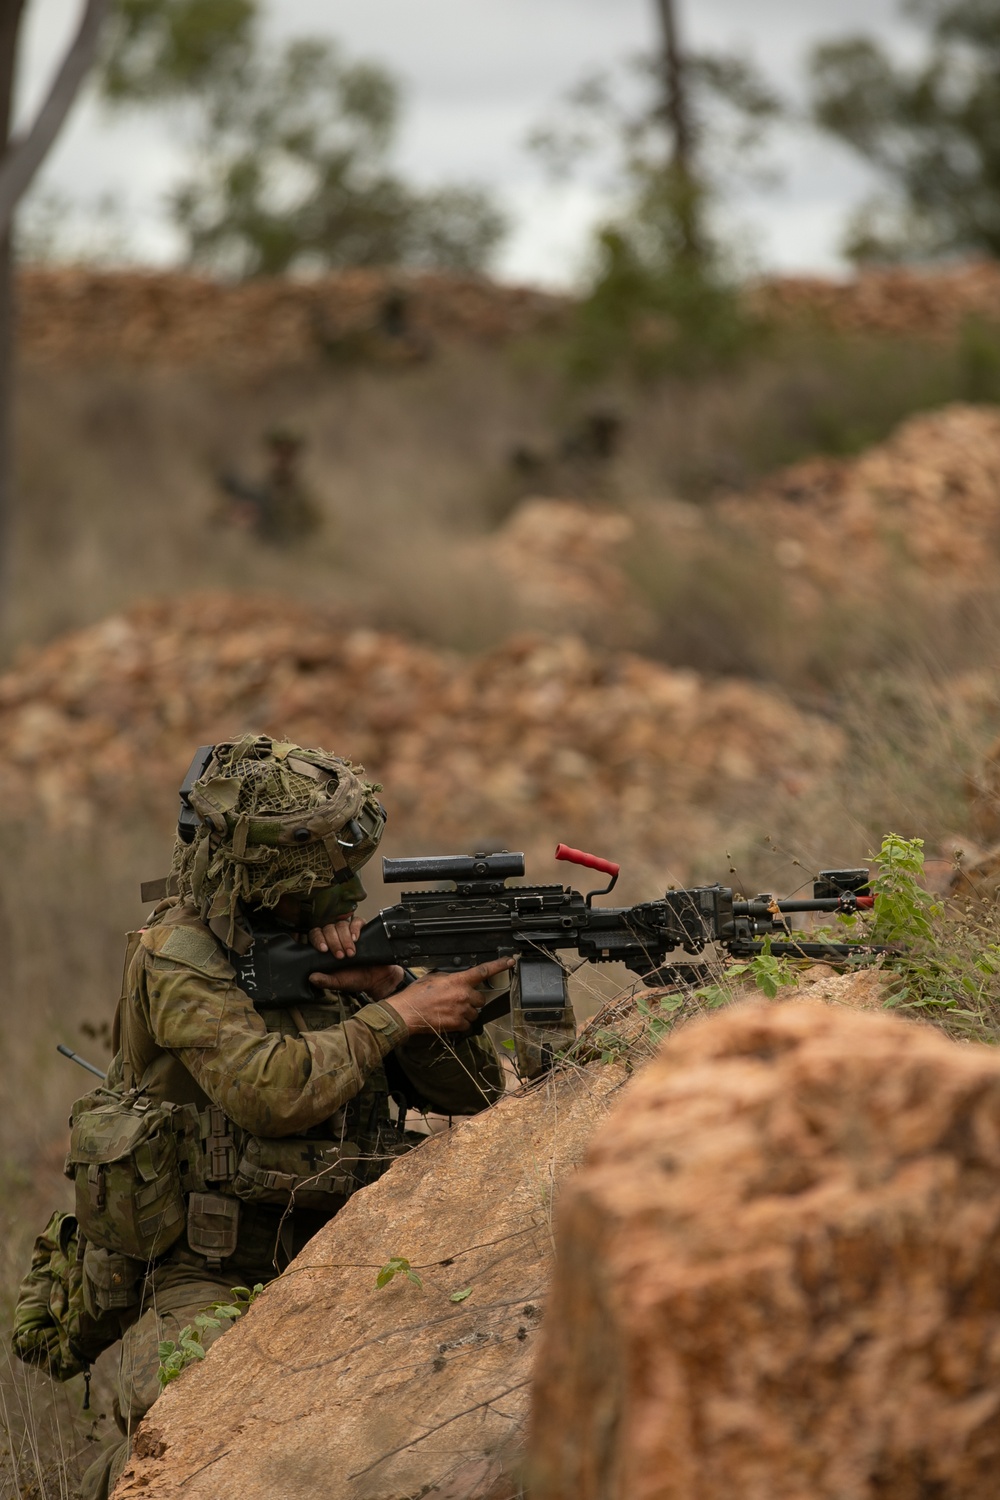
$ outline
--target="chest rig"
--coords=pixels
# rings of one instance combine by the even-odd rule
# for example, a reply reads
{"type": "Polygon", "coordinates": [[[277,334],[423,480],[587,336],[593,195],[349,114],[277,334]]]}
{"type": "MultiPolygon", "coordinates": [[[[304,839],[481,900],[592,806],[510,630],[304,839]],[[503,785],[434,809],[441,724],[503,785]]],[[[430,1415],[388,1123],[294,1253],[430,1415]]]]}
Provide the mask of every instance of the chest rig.
{"type": "MultiPolygon", "coordinates": [[[[89,1243],[114,1260],[123,1286],[131,1286],[140,1268],[165,1254],[186,1233],[187,1248],[218,1265],[238,1251],[242,1205],[268,1205],[284,1210],[304,1209],[332,1216],[354,1191],[379,1177],[410,1144],[403,1133],[405,1106],[394,1123],[390,1110],[390,1085],[384,1066],[370,1071],[357,1095],[327,1120],[301,1136],[260,1137],[240,1128],[216,1105],[177,1104],[151,1098],[141,1085],[100,1089],[78,1101],[73,1110],[67,1172],[76,1182],[76,1214],[89,1243]]],[[[231,956],[236,982],[252,999],[268,1031],[291,1037],[345,1023],[367,1002],[351,995],[285,994],[263,989],[254,979],[254,943],[243,957],[231,956]]]]}
{"type": "MultiPolygon", "coordinates": [[[[306,1208],[326,1205],[303,1195],[313,1193],[313,1183],[272,1181],[278,1166],[264,1167],[264,1157],[274,1163],[287,1147],[321,1184],[328,1178],[337,1184],[335,1191],[342,1197],[375,1180],[410,1143],[404,1138],[405,1104],[395,1076],[398,1068],[392,1056],[370,1071],[358,1093],[331,1118],[301,1138],[264,1139],[243,1134],[244,1151],[234,1179],[234,1191],[246,1198],[252,1178],[259,1191],[287,1192],[306,1208]],[[318,1150],[326,1163],[338,1162],[339,1170],[325,1173],[322,1166],[312,1166],[318,1150]],[[397,1120],[392,1119],[390,1097],[397,1103],[397,1120]]],[[[283,929],[262,925],[253,927],[253,940],[245,955],[230,954],[237,984],[250,997],[269,1032],[295,1036],[347,1022],[368,1002],[363,997],[333,992],[321,993],[295,982],[286,985],[282,968],[270,962],[270,953],[301,941],[283,929]]],[[[248,1201],[283,1201],[269,1198],[248,1201]]]]}

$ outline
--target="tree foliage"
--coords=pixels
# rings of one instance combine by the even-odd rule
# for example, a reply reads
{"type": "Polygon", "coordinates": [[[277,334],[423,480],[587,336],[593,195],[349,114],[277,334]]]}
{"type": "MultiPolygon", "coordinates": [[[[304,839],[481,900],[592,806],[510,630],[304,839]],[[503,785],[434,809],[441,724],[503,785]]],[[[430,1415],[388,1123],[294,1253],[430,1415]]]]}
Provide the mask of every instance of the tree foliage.
{"type": "Polygon", "coordinates": [[[535,133],[531,142],[555,175],[568,175],[587,163],[617,200],[610,216],[597,228],[591,259],[589,292],[579,312],[572,359],[584,377],[623,363],[640,376],[719,363],[737,353],[753,332],[738,295],[737,268],[715,225],[715,209],[735,174],[747,175],[768,124],[779,114],[779,101],[749,61],[731,55],[691,53],[683,59],[687,142],[683,155],[671,143],[660,59],[642,57],[625,70],[586,79],[568,96],[560,119],[535,133]]]}
{"type": "Polygon", "coordinates": [[[481,269],[503,233],[503,219],[484,192],[470,186],[418,191],[390,167],[390,155],[400,118],[400,93],[394,78],[378,65],[348,60],[334,43],[322,38],[300,38],[274,48],[261,36],[258,0],[121,0],[104,60],[104,96],[120,107],[174,102],[184,120],[191,146],[189,167],[168,200],[172,219],[183,235],[190,262],[228,275],[249,276],[359,265],[431,266],[466,271],[481,269]]]}
{"type": "Polygon", "coordinates": [[[846,249],[857,259],[904,259],[957,251],[1000,255],[1000,4],[995,0],[910,0],[905,11],[926,28],[927,44],[924,58],[912,66],[899,63],[873,38],[858,34],[819,45],[811,57],[813,116],[819,124],[855,150],[879,172],[888,191],[864,204],[849,227],[846,249]]]}
{"type": "Polygon", "coordinates": [[[116,0],[105,46],[102,85],[106,98],[119,103],[146,103],[193,91],[208,91],[245,67],[256,43],[259,0],[116,0]]]}

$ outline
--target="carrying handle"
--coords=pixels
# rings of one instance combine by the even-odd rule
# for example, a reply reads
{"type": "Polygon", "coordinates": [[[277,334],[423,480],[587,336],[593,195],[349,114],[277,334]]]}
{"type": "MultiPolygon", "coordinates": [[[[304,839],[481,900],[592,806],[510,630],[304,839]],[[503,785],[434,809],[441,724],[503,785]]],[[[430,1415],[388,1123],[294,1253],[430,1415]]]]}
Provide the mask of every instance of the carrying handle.
{"type": "Polygon", "coordinates": [[[620,866],[616,863],[560,843],[556,847],[555,856],[557,860],[570,862],[605,873],[616,878],[620,872],[620,866]]]}
{"type": "Polygon", "coordinates": [[[588,908],[596,895],[607,894],[615,887],[621,867],[616,863],[560,843],[556,846],[555,855],[556,860],[571,862],[610,875],[609,885],[601,889],[592,891],[585,897],[588,908]]]}

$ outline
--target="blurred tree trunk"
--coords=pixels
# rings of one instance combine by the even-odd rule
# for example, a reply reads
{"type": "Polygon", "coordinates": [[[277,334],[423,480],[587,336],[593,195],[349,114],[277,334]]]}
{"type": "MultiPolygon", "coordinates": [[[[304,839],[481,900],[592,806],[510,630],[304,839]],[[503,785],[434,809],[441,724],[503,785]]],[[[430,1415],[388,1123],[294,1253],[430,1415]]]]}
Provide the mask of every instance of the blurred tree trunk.
{"type": "Polygon", "coordinates": [[[685,66],[679,40],[675,0],[657,0],[661,29],[662,55],[662,72],[664,87],[663,111],[672,133],[672,165],[687,176],[692,170],[693,138],[686,84],[685,66]]]}
{"type": "MultiPolygon", "coordinates": [[[[13,476],[11,446],[13,378],[14,311],[12,225],[8,221],[0,230],[0,620],[3,616],[8,595],[9,573],[8,539],[9,535],[13,476]]],[[[7,158],[11,130],[15,72],[20,25],[25,0],[0,0],[0,163],[7,158]]]]}
{"type": "Polygon", "coordinates": [[[86,0],[77,33],[67,50],[45,100],[27,133],[12,140],[11,129],[19,35],[26,0],[0,0],[0,625],[5,615],[10,583],[10,544],[13,498],[12,412],[14,379],[15,309],[14,264],[12,231],[15,209],[36,175],[57,136],[94,59],[108,0],[86,0]]]}
{"type": "Polygon", "coordinates": [[[685,258],[694,261],[700,257],[702,250],[699,205],[700,201],[695,162],[695,132],[691,109],[685,56],[680,42],[676,0],[656,0],[661,33],[661,70],[664,90],[662,113],[671,135],[670,171],[676,195],[676,208],[685,258]]]}

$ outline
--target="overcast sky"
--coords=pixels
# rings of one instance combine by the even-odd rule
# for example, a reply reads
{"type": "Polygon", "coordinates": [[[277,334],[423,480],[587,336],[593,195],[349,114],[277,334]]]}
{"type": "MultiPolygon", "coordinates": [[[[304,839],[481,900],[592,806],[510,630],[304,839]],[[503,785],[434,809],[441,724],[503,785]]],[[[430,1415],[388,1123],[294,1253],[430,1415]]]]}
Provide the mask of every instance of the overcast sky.
{"type": "MultiPolygon", "coordinates": [[[[426,184],[475,180],[495,190],[514,223],[498,269],[508,278],[566,285],[580,269],[584,230],[601,210],[598,189],[580,185],[554,190],[524,146],[525,137],[579,77],[654,44],[655,0],[279,0],[269,0],[269,25],[276,35],[316,33],[338,37],[350,54],[383,62],[405,83],[407,106],[396,159],[410,176],[426,184]]],[[[847,152],[801,128],[781,131],[770,155],[782,172],[778,187],[748,190],[736,208],[760,265],[795,270],[837,270],[837,241],[847,212],[872,186],[866,172],[847,152]]],[[[109,192],[126,202],[128,231],[138,251],[149,260],[169,260],[177,249],[158,207],[182,160],[169,123],[140,114],[114,121],[89,97],[78,106],[45,171],[46,184],[63,195],[93,199],[109,192]]],[[[912,43],[898,21],[895,0],[679,0],[685,37],[692,45],[736,48],[752,56],[787,93],[801,84],[803,57],[815,39],[855,29],[881,32],[899,47],[912,43]]],[[[80,0],[28,0],[20,111],[23,116],[36,101],[80,10],[80,0]]]]}

